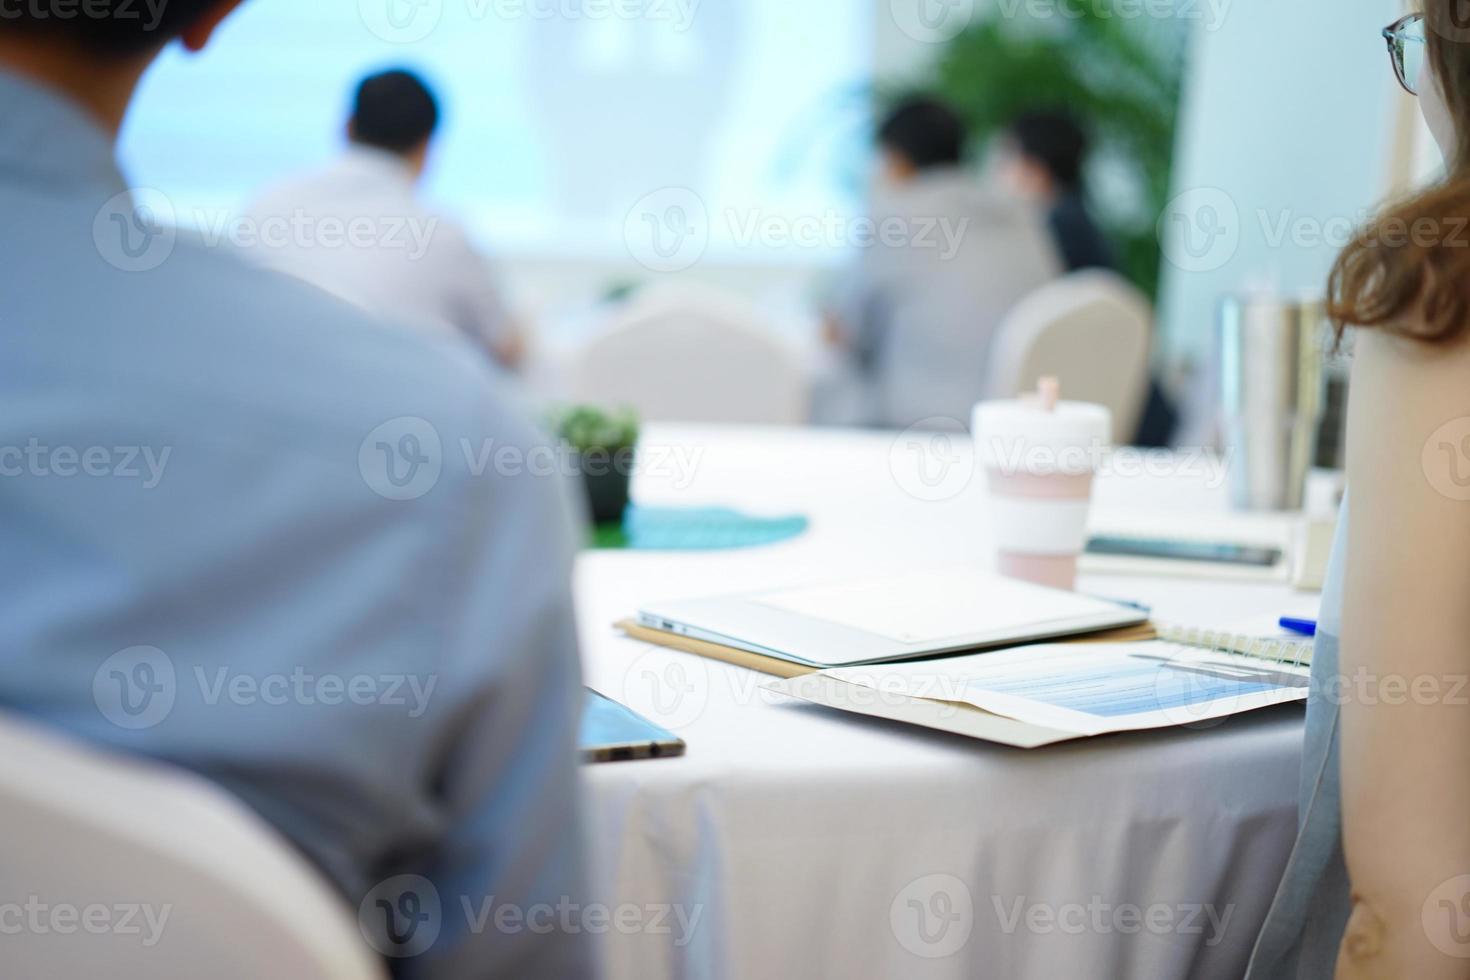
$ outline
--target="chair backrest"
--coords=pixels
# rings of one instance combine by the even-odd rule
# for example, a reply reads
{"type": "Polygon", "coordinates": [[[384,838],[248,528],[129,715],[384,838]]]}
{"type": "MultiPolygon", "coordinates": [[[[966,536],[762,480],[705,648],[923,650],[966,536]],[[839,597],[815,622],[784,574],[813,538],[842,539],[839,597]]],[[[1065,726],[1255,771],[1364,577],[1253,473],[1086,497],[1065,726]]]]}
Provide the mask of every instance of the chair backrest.
{"type": "Polygon", "coordinates": [[[796,424],[806,421],[809,379],[798,354],[776,336],[757,311],[738,297],[701,286],[664,286],[642,289],[604,330],[575,355],[570,378],[571,396],[577,401],[609,407],[630,406],[646,421],[765,424],[796,424]]]}
{"type": "Polygon", "coordinates": [[[1147,395],[1153,310],[1145,297],[1116,273],[1092,270],[1071,274],[1032,293],[1013,308],[999,329],[991,352],[987,398],[1011,398],[1024,391],[1034,390],[1040,377],[1059,377],[1065,399],[1106,405],[1113,413],[1115,442],[1126,445],[1136,433],[1147,395]]]}
{"type": "Polygon", "coordinates": [[[0,823],[5,835],[5,858],[0,863],[0,933],[5,975],[20,977],[103,977],[125,980],[194,976],[225,978],[291,977],[300,980],[383,980],[387,971],[367,946],[345,902],[270,828],[227,793],[186,772],[87,747],[0,714],[0,823]]]}

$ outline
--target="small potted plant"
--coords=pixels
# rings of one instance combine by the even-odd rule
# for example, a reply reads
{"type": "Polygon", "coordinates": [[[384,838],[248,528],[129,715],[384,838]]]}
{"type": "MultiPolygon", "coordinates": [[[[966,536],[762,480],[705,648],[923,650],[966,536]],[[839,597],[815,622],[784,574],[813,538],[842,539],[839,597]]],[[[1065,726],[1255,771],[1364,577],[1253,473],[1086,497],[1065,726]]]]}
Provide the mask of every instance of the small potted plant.
{"type": "Polygon", "coordinates": [[[576,406],[555,413],[552,422],[553,429],[570,451],[572,461],[585,484],[594,522],[601,524],[621,522],[630,501],[630,489],[640,425],[637,415],[630,408],[609,412],[591,406],[576,406]]]}

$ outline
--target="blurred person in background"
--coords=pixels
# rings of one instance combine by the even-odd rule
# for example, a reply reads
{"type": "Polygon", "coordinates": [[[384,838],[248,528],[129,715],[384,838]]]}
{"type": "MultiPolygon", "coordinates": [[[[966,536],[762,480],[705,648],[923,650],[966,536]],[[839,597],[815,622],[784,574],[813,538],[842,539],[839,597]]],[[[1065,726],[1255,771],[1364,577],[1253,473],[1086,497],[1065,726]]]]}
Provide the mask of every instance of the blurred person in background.
{"type": "MultiPolygon", "coordinates": [[[[1112,244],[1096,222],[1088,205],[1085,176],[1091,150],[1089,134],[1074,116],[1064,110],[1034,110],[1015,117],[1004,136],[1002,178],[1006,186],[1022,198],[1044,208],[1054,243],[1068,273],[1096,269],[1122,273],[1112,244]]],[[[1179,411],[1157,377],[1151,377],[1146,403],[1133,444],[1146,447],[1169,447],[1179,423],[1179,411]]]]}
{"type": "Polygon", "coordinates": [[[1035,111],[1020,115],[1008,126],[1005,181],[1015,192],[1045,208],[1052,236],[1068,272],[1097,268],[1117,271],[1117,265],[1112,247],[1092,217],[1084,194],[1084,170],[1090,149],[1086,133],[1072,116],[1062,111],[1035,111]]]}
{"type": "Polygon", "coordinates": [[[952,108],[931,98],[913,98],[896,107],[879,126],[880,173],[874,195],[872,240],[853,242],[863,250],[828,306],[826,336],[859,379],[862,424],[901,429],[923,422],[927,427],[965,429],[974,404],[984,396],[991,342],[1003,318],[1019,300],[1057,277],[1061,270],[1041,216],[1030,205],[985,190],[964,166],[968,137],[964,123],[952,108]]]}
{"type": "Polygon", "coordinates": [[[516,369],[526,353],[522,331],[506,304],[496,267],[473,243],[463,227],[419,202],[419,185],[427,168],[433,139],[440,122],[439,100],[421,77],[400,68],[375,74],[359,83],[347,129],[348,149],[340,158],[320,170],[297,176],[265,191],[245,209],[248,220],[260,230],[250,254],[268,266],[301,278],[382,318],[430,330],[461,330],[503,367],[516,369]],[[289,230],[296,227],[326,228],[325,222],[345,231],[340,241],[322,235],[298,235],[289,230]]]}
{"type": "MultiPolygon", "coordinates": [[[[159,10],[120,0],[57,17],[40,5],[12,8],[0,21],[0,319],[0,538],[0,710],[100,745],[193,770],[250,805],[334,883],[365,926],[390,941],[402,924],[373,918],[375,888],[406,875],[431,882],[448,910],[494,898],[519,907],[585,901],[575,743],[582,696],[570,581],[575,538],[563,480],[528,469],[477,473],[450,447],[492,445],[521,457],[547,447],[500,391],[485,360],[461,339],[392,328],[316,289],[242,261],[240,254],[152,224],[115,163],[115,141],[140,78],[172,38],[197,52],[240,0],[173,0],[159,10]],[[259,684],[260,697],[237,696],[239,678],[259,684]]],[[[586,977],[594,972],[587,937],[560,931],[476,932],[447,914],[439,938],[419,956],[393,960],[394,971],[417,977],[586,977]]],[[[406,895],[379,894],[379,912],[404,908],[406,895]]]]}

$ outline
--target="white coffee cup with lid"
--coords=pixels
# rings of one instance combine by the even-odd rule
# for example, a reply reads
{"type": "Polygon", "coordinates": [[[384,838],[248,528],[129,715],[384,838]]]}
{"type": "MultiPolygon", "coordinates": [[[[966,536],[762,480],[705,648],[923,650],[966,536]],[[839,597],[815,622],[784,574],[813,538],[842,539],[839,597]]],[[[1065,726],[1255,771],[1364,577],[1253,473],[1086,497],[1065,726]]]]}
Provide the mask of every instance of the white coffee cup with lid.
{"type": "Polygon", "coordinates": [[[986,473],[989,508],[1001,574],[1062,589],[1075,588],[1078,559],[1085,546],[1092,488],[1097,469],[1111,445],[1112,415],[1104,405],[1062,401],[1059,382],[1053,378],[1042,378],[1037,393],[1009,401],[984,402],[975,407],[972,426],[979,464],[986,473]]]}

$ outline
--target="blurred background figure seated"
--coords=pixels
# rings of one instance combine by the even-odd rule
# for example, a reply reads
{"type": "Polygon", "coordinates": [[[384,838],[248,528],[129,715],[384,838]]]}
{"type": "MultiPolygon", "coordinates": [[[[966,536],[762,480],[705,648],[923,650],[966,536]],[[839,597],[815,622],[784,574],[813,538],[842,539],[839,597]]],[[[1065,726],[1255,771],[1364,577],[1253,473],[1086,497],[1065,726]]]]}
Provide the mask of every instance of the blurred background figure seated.
{"type": "Polygon", "coordinates": [[[341,157],[324,168],[292,177],[263,192],[245,211],[257,232],[248,252],[264,264],[302,279],[383,318],[432,331],[460,330],[505,368],[518,368],[525,352],[522,331],[504,300],[497,270],[457,223],[419,203],[418,194],[440,118],[438,99],[421,78],[407,71],[393,70],[372,75],[359,84],[347,133],[349,147],[341,157]],[[319,229],[308,241],[290,230],[303,225],[319,229]],[[338,228],[341,239],[332,247],[328,227],[338,228]]]}
{"type": "Polygon", "coordinates": [[[1117,265],[1113,249],[1095,222],[1085,198],[1083,177],[1090,144],[1083,129],[1070,114],[1060,110],[1025,112],[1013,120],[1006,135],[1003,171],[1005,181],[1017,194],[1046,208],[1049,227],[1067,272],[1093,268],[1116,270],[1117,265]]]}
{"type": "Polygon", "coordinates": [[[1030,204],[986,190],[964,166],[967,129],[955,111],[935,99],[916,98],[897,106],[880,126],[881,171],[873,205],[875,237],[848,271],[828,306],[826,340],[845,355],[857,391],[855,419],[820,418],[901,429],[921,423],[927,428],[964,429],[972,406],[982,397],[990,349],[996,329],[1012,307],[1029,293],[1057,277],[1061,270],[1041,216],[1030,204]]]}
{"type": "MultiPolygon", "coordinates": [[[[1094,269],[1121,272],[1115,250],[1097,223],[1087,200],[1085,174],[1092,143],[1084,126],[1070,113],[1059,108],[1023,112],[1012,120],[1002,141],[1000,169],[1004,183],[1017,194],[1045,209],[1055,245],[1068,273],[1094,269]]],[[[1124,415],[1114,412],[1118,440],[1144,446],[1167,446],[1178,424],[1178,413],[1160,383],[1146,375],[1141,381],[1144,402],[1124,415]],[[1126,427],[1120,423],[1124,418],[1131,420],[1126,427]]],[[[1065,363],[1047,366],[1043,372],[1065,377],[1070,374],[1065,363]]],[[[1091,342],[1085,337],[1075,338],[1084,345],[1091,342]]],[[[1126,331],[1129,324],[1127,320],[1118,327],[1126,331]]],[[[1114,384],[1118,379],[1106,379],[1103,384],[1114,384]]],[[[1147,304],[1147,297],[1136,297],[1147,304]]]]}

